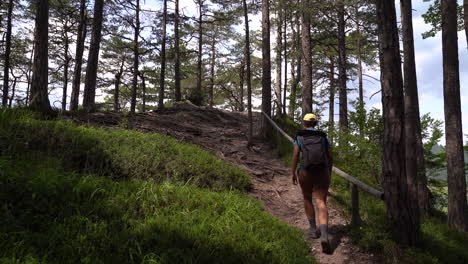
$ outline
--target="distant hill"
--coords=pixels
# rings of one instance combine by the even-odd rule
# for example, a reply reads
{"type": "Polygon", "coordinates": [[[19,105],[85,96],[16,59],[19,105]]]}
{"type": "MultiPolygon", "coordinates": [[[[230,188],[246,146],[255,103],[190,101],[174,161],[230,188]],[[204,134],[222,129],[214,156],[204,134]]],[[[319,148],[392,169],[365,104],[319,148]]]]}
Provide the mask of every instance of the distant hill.
{"type": "MultiPolygon", "coordinates": [[[[446,181],[447,179],[447,172],[446,168],[445,168],[436,172],[435,175],[431,175],[431,178],[438,180],[442,180],[446,181]]],[[[432,148],[432,152],[435,154],[445,151],[445,147],[440,145],[436,145],[432,148]]],[[[464,153],[464,159],[465,163],[468,163],[468,151],[465,150],[464,153]]],[[[467,180],[468,182],[468,175],[466,175],[467,180]]]]}

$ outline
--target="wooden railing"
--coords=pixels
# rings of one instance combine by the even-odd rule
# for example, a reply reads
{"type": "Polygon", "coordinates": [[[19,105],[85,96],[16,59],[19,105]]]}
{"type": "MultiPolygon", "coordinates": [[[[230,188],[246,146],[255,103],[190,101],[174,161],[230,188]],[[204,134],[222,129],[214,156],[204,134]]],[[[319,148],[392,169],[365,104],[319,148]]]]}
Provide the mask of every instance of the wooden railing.
{"type": "MultiPolygon", "coordinates": [[[[352,222],[353,225],[360,225],[361,221],[359,211],[359,188],[364,191],[372,195],[378,199],[384,200],[384,193],[381,191],[376,189],[353,177],[339,169],[333,166],[332,170],[335,174],[346,180],[350,183],[351,193],[351,200],[352,222]]],[[[262,119],[264,118],[285,138],[292,143],[294,142],[293,138],[285,132],[267,115],[262,111],[262,119]]]]}

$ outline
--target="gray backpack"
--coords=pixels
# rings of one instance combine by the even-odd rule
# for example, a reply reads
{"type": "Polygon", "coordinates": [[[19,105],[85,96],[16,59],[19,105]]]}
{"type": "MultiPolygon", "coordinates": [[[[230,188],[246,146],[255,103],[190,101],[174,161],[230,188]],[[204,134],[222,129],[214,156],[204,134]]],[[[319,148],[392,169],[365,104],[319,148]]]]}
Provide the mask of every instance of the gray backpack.
{"type": "Polygon", "coordinates": [[[328,167],[328,159],[326,142],[327,142],[327,134],[321,131],[302,130],[298,132],[296,138],[302,142],[302,147],[301,166],[308,170],[318,168],[324,168],[328,167]]]}

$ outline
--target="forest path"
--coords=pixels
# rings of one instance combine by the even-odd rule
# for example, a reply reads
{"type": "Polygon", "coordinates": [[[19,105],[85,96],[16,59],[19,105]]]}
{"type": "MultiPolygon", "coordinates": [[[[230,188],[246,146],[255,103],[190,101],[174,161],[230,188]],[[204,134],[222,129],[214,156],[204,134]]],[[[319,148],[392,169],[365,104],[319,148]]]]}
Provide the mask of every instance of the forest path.
{"type": "MultiPolygon", "coordinates": [[[[73,116],[69,118],[81,124],[86,123],[101,126],[122,126],[146,132],[155,132],[171,136],[181,141],[192,143],[200,146],[220,158],[238,166],[248,173],[251,177],[253,186],[249,194],[264,203],[266,211],[281,220],[304,231],[308,228],[308,222],[304,213],[301,191],[299,187],[292,184],[290,176],[290,170],[279,158],[275,149],[258,138],[254,138],[254,145],[251,149],[247,148],[248,119],[246,114],[225,112],[219,110],[197,107],[184,103],[172,108],[160,111],[134,115],[126,120],[122,118],[122,114],[112,113],[98,113],[73,116]]],[[[330,232],[333,238],[334,253],[330,255],[322,253],[319,240],[307,240],[311,249],[311,253],[319,263],[339,264],[344,263],[380,263],[376,257],[363,251],[357,246],[352,244],[347,232],[350,219],[340,210],[329,203],[330,225],[330,232]]],[[[260,114],[254,112],[254,133],[260,131],[259,122],[260,114]]]]}

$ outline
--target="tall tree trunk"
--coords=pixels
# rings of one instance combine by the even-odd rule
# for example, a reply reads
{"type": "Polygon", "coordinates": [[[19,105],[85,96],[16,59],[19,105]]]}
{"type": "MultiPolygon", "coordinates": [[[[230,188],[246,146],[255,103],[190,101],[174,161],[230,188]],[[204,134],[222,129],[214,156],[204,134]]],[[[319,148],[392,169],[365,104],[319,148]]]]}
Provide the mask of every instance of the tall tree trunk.
{"type": "Polygon", "coordinates": [[[33,48],[32,46],[30,57],[28,63],[28,69],[26,75],[27,80],[26,97],[26,106],[30,105],[29,104],[30,88],[31,84],[32,72],[32,68],[34,52],[35,48],[33,42],[33,48]]]}
{"type": "Polygon", "coordinates": [[[195,97],[198,102],[195,103],[200,104],[202,103],[202,76],[203,78],[202,68],[203,36],[203,1],[199,0],[199,10],[198,31],[198,51],[197,72],[197,85],[195,93],[195,97]]]}
{"type": "Polygon", "coordinates": [[[135,113],[136,107],[136,101],[138,85],[139,65],[139,44],[140,22],[140,0],[136,0],[135,17],[134,39],[133,42],[134,55],[133,70],[133,78],[132,85],[131,100],[130,113],[135,113]]]}
{"type": "Polygon", "coordinates": [[[285,16],[283,20],[284,20],[284,28],[283,32],[284,40],[283,44],[284,50],[284,66],[285,78],[284,82],[283,99],[283,105],[282,103],[283,109],[283,114],[286,115],[286,99],[287,95],[288,77],[288,58],[287,47],[288,49],[287,40],[287,17],[285,16]]]}
{"type": "Polygon", "coordinates": [[[125,62],[125,56],[122,60],[119,71],[117,73],[115,76],[115,80],[114,99],[114,111],[119,111],[120,109],[120,104],[119,100],[120,94],[120,88],[121,80],[123,73],[123,69],[125,62]]]}
{"type": "Polygon", "coordinates": [[[146,79],[143,73],[140,76],[142,80],[142,111],[143,113],[146,112],[146,79]]]}
{"type": "MultiPolygon", "coordinates": [[[[365,115],[364,102],[363,79],[363,70],[362,59],[361,36],[361,32],[359,16],[359,5],[356,5],[355,9],[356,23],[356,31],[357,35],[356,44],[357,48],[358,68],[358,73],[359,99],[358,112],[362,114],[363,115],[365,115]]],[[[364,119],[359,122],[359,134],[361,139],[364,138],[364,123],[365,119],[364,119]]],[[[362,152],[361,150],[360,156],[362,156],[362,152]]],[[[363,119],[366,116],[362,116],[363,119]]]]}
{"type": "Polygon", "coordinates": [[[162,34],[161,55],[161,64],[160,85],[160,89],[158,106],[159,110],[164,108],[165,79],[166,63],[166,35],[167,13],[167,0],[164,0],[163,14],[162,29],[162,34]]]}
{"type": "Polygon", "coordinates": [[[2,106],[6,107],[8,102],[9,79],[10,62],[11,46],[12,24],[12,16],[14,4],[13,0],[9,0],[7,15],[7,23],[6,42],[5,44],[4,63],[3,88],[2,105],[2,106]]]}
{"type": "Polygon", "coordinates": [[[8,107],[10,108],[12,107],[12,103],[14,99],[16,89],[17,81],[18,77],[14,76],[13,75],[14,80],[13,78],[12,93],[12,94],[9,101],[8,107]]]}
{"type": "Polygon", "coordinates": [[[448,226],[459,231],[468,231],[468,207],[466,197],[466,181],[464,171],[464,158],[461,113],[459,69],[457,34],[457,0],[442,0],[442,34],[443,56],[444,90],[444,104],[445,120],[446,142],[447,164],[448,198],[448,226]]]}
{"type": "MultiPolygon", "coordinates": [[[[301,81],[301,74],[302,69],[301,68],[302,63],[301,40],[300,32],[301,30],[301,24],[299,11],[297,11],[296,18],[296,30],[292,24],[291,27],[293,31],[294,40],[294,48],[296,55],[292,57],[298,60],[292,63],[292,69],[293,83],[291,88],[289,113],[290,117],[294,119],[294,116],[296,109],[297,87],[301,81]],[[294,69],[293,65],[296,65],[296,71],[294,74],[294,69]]],[[[300,2],[302,0],[298,0],[298,5],[300,2]]]]}
{"type": "Polygon", "coordinates": [[[423,214],[427,214],[429,207],[428,192],[422,141],[421,130],[418,95],[417,78],[414,49],[413,27],[412,20],[412,5],[411,0],[400,0],[401,14],[401,18],[403,38],[404,60],[404,75],[405,105],[405,128],[406,150],[406,170],[410,192],[413,201],[419,202],[414,205],[414,210],[418,209],[423,214]]]}
{"type": "Polygon", "coordinates": [[[63,87],[62,104],[62,111],[66,110],[67,99],[68,81],[69,77],[68,76],[70,60],[71,60],[68,50],[69,50],[69,43],[68,32],[65,32],[64,38],[64,48],[65,52],[64,56],[65,60],[64,65],[63,87]]]}
{"type": "Polygon", "coordinates": [[[313,111],[312,106],[312,68],[311,45],[311,41],[310,28],[311,30],[310,21],[310,9],[309,0],[302,0],[302,64],[302,100],[302,116],[313,111]]]}
{"type": "Polygon", "coordinates": [[[338,26],[338,38],[339,60],[338,64],[339,68],[339,117],[339,124],[340,132],[343,133],[347,129],[348,125],[348,112],[347,89],[347,62],[346,43],[346,39],[345,26],[346,28],[345,13],[344,0],[340,0],[338,4],[338,19],[339,17],[338,26]]]}
{"type": "Polygon", "coordinates": [[[103,14],[104,0],[95,0],[94,9],[94,15],[91,36],[91,40],[87,64],[83,100],[83,108],[87,111],[94,111],[96,107],[95,106],[95,100],[97,77],[98,65],[100,45],[102,33],[103,14]]]}
{"type": "Polygon", "coordinates": [[[80,5],[80,21],[78,25],[77,35],[76,52],[75,59],[74,74],[72,84],[72,91],[70,101],[70,111],[74,111],[78,109],[79,101],[79,96],[81,80],[81,75],[83,59],[83,55],[85,47],[86,31],[87,31],[86,20],[86,0],[81,0],[80,5]]]}
{"type": "MultiPolygon", "coordinates": [[[[33,45],[31,51],[30,58],[28,64],[28,68],[26,76],[27,77],[27,81],[26,98],[26,106],[28,106],[29,105],[30,91],[32,75],[32,71],[34,55],[35,51],[35,42],[33,42],[33,45]]],[[[34,36],[36,34],[34,29],[34,36]]]]}
{"type": "Polygon", "coordinates": [[[119,101],[120,91],[121,76],[120,73],[118,73],[115,75],[114,98],[114,111],[119,111],[120,109],[119,101]]]}
{"type": "Polygon", "coordinates": [[[240,64],[239,73],[240,82],[239,85],[240,89],[239,100],[240,103],[239,110],[241,112],[245,111],[244,106],[244,87],[245,69],[245,58],[247,57],[246,50],[244,47],[244,54],[240,64]]]}
{"type": "MultiPolygon", "coordinates": [[[[271,68],[270,33],[270,26],[269,9],[270,7],[269,0],[262,0],[262,110],[266,115],[271,116],[271,68]]],[[[262,127],[264,128],[263,134],[265,135],[266,131],[269,126],[267,120],[263,119],[262,127]]]]}
{"type": "MultiPolygon", "coordinates": [[[[359,23],[360,22],[359,17],[359,8],[360,7],[356,6],[356,12],[355,10],[356,16],[356,30],[357,36],[356,43],[357,49],[358,55],[357,53],[358,59],[358,72],[359,98],[359,102],[362,108],[364,106],[364,102],[363,81],[363,72],[362,59],[361,38],[361,31],[359,23]]],[[[362,135],[362,132],[363,128],[361,127],[360,126],[360,131],[362,135]]]]}
{"type": "Polygon", "coordinates": [[[329,92],[329,132],[328,130],[330,144],[333,145],[333,140],[335,136],[334,134],[335,126],[334,118],[335,96],[335,64],[334,57],[330,55],[330,72],[329,81],[330,85],[329,92]]]}
{"type": "Polygon", "coordinates": [[[247,74],[247,81],[248,103],[248,118],[249,122],[248,141],[248,146],[250,146],[254,143],[252,142],[253,136],[253,129],[252,106],[252,98],[251,75],[251,71],[250,48],[249,24],[248,17],[248,11],[247,7],[246,0],[243,0],[243,5],[245,21],[245,43],[246,66],[247,68],[246,72],[247,74]]]}
{"type": "Polygon", "coordinates": [[[275,49],[276,57],[275,61],[276,65],[276,71],[275,94],[275,98],[277,113],[279,115],[281,115],[282,111],[282,56],[282,20],[280,12],[282,11],[278,10],[277,13],[277,34],[276,51],[275,49]]]}
{"type": "Polygon", "coordinates": [[[35,49],[33,67],[33,74],[31,82],[31,87],[30,106],[41,111],[47,112],[51,111],[48,95],[48,42],[49,8],[49,0],[37,0],[36,5],[35,37],[34,42],[35,49]]]}
{"type": "Polygon", "coordinates": [[[180,43],[179,30],[179,18],[180,20],[179,11],[179,0],[175,0],[175,16],[174,35],[175,41],[174,45],[175,51],[175,64],[174,68],[175,72],[175,99],[177,102],[181,101],[181,95],[180,78],[181,80],[180,71],[180,48],[179,41],[180,43]]]}
{"type": "Polygon", "coordinates": [[[377,10],[380,56],[382,96],[384,131],[383,142],[383,183],[386,207],[390,226],[396,238],[404,245],[415,245],[419,234],[419,220],[415,215],[416,212],[412,208],[407,184],[405,162],[404,104],[403,87],[399,41],[397,26],[395,5],[394,1],[380,0],[376,0],[377,10]]]}
{"type": "MultiPolygon", "coordinates": [[[[215,31],[218,29],[214,29],[215,33],[214,32],[213,38],[211,42],[211,46],[210,71],[210,79],[209,98],[209,107],[213,107],[214,103],[214,77],[215,73],[216,53],[216,36],[217,32],[215,31]]],[[[216,25],[213,26],[216,27],[216,25]]]]}

